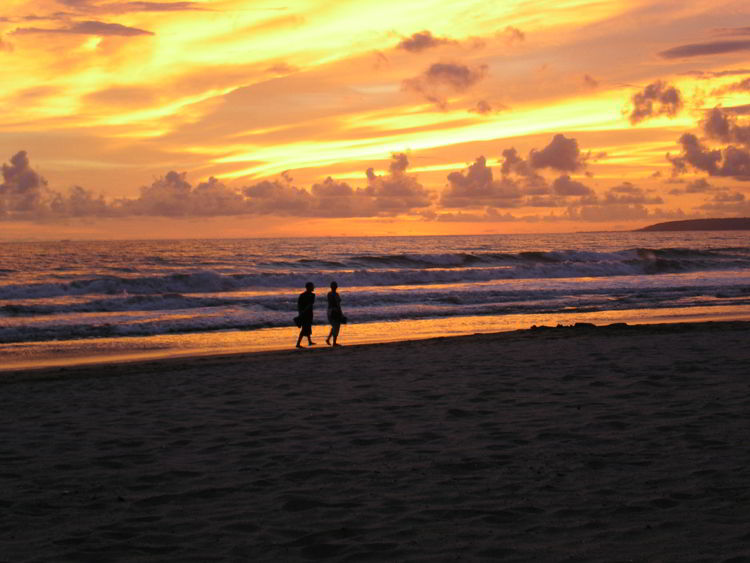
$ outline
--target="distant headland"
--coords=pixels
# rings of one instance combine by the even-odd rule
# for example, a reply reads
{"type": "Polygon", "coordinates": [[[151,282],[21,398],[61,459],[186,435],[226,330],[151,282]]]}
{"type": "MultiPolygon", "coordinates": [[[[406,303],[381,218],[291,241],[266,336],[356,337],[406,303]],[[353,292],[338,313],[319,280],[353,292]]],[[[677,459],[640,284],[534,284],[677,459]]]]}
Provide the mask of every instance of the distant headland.
{"type": "Polygon", "coordinates": [[[637,231],[700,231],[745,230],[750,230],[750,218],[713,218],[711,219],[705,219],[685,220],[665,222],[652,225],[636,230],[637,231]]]}

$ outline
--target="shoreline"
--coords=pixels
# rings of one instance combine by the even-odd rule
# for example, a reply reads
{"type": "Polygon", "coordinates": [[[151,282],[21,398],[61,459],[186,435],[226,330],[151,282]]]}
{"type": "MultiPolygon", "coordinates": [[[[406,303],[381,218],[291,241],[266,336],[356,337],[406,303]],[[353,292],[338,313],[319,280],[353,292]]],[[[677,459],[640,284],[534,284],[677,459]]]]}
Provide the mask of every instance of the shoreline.
{"type": "Polygon", "coordinates": [[[317,346],[298,349],[291,347],[261,350],[174,354],[152,358],[114,359],[103,358],[86,363],[0,370],[0,385],[33,380],[97,377],[136,374],[144,372],[181,370],[186,368],[203,369],[212,369],[217,366],[254,361],[278,362],[308,354],[345,353],[350,354],[380,349],[385,353],[392,347],[422,344],[429,345],[467,342],[471,343],[513,341],[530,338],[563,338],[634,334],[688,333],[697,331],[718,332],[729,330],[750,331],[750,320],[707,320],[709,321],[631,324],[620,322],[604,325],[582,322],[567,325],[559,324],[555,326],[542,325],[512,330],[443,336],[429,336],[418,338],[396,340],[370,341],[342,345],[335,348],[325,345],[320,337],[317,346]]]}
{"type": "MultiPolygon", "coordinates": [[[[11,373],[77,368],[168,360],[172,359],[186,361],[190,358],[236,355],[261,354],[292,349],[299,330],[293,326],[246,331],[240,330],[133,337],[128,336],[70,340],[11,343],[0,345],[0,382],[11,373]]],[[[589,323],[599,326],[625,322],[629,326],[710,322],[750,322],[750,305],[725,307],[713,306],[660,309],[638,309],[582,313],[516,314],[415,319],[406,321],[385,321],[369,323],[355,323],[343,326],[340,340],[343,346],[400,342],[446,337],[513,332],[536,326],[572,325],[576,323],[589,323]]],[[[313,329],[318,348],[326,348],[324,339],[329,327],[324,324],[315,324],[313,329]]]]}

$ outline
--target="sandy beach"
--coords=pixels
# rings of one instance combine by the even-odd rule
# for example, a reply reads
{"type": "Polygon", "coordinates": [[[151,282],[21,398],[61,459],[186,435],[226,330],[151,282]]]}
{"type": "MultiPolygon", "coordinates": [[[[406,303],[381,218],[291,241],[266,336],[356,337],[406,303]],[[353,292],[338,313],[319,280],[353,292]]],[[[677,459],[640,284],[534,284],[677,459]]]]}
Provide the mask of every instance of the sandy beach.
{"type": "Polygon", "coordinates": [[[317,559],[340,561],[675,561],[737,562],[750,560],[750,322],[554,328],[330,349],[319,339],[315,349],[5,373],[0,378],[0,561],[291,561],[317,559]]]}

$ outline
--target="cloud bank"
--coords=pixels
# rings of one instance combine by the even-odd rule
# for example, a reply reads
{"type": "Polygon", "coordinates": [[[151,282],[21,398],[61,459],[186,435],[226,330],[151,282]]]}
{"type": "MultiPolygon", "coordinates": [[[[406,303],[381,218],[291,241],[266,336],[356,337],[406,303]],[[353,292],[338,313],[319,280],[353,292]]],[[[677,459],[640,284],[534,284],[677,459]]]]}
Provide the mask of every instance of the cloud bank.
{"type": "Polygon", "coordinates": [[[362,217],[393,216],[425,208],[431,205],[434,195],[420,184],[415,177],[407,173],[408,159],[404,153],[393,154],[387,174],[377,175],[371,167],[365,172],[367,187],[355,188],[331,178],[313,185],[310,191],[295,186],[287,174],[276,180],[266,180],[238,189],[232,188],[212,177],[194,187],[186,178],[186,173],[172,171],[141,188],[138,198],[120,198],[107,203],[102,196],[75,185],[65,193],[50,189],[46,180],[31,168],[26,151],[19,151],[2,168],[3,182],[0,186],[0,220],[32,220],[87,216],[96,217],[152,216],[174,218],[243,215],[264,215],[314,217],[362,217]]]}
{"type": "Polygon", "coordinates": [[[564,206],[569,198],[594,197],[592,189],[564,174],[555,179],[551,185],[539,172],[544,169],[566,172],[580,171],[585,168],[586,157],[581,153],[577,140],[557,133],[545,148],[530,150],[528,159],[522,158],[514,147],[502,151],[503,161],[500,169],[501,177],[496,179],[484,156],[480,156],[464,171],[450,173],[447,178],[448,184],[442,195],[440,202],[442,206],[453,208],[484,207],[498,208],[537,207],[553,207],[564,206]]]}
{"type": "MultiPolygon", "coordinates": [[[[18,152],[2,168],[3,181],[0,185],[0,220],[40,220],[79,217],[118,217],[141,216],[179,218],[233,216],[276,216],[317,218],[394,217],[408,214],[430,220],[454,222],[528,220],[620,221],[679,218],[685,216],[681,210],[669,212],[648,207],[665,203],[658,194],[624,180],[598,193],[584,181],[571,176],[576,173],[584,173],[591,154],[582,152],[576,139],[556,133],[545,147],[531,149],[525,158],[513,147],[504,149],[497,170],[493,171],[486,158],[480,155],[465,169],[448,173],[442,193],[438,195],[421,184],[415,175],[409,173],[409,159],[405,153],[393,153],[385,174],[368,167],[363,176],[363,185],[357,186],[329,177],[306,188],[297,186],[289,174],[234,188],[213,177],[194,186],[188,181],[186,173],[172,171],[141,188],[138,197],[109,200],[78,186],[62,191],[53,190],[39,173],[32,168],[25,150],[18,152]],[[507,210],[522,208],[557,208],[562,212],[541,218],[535,214],[512,219],[507,210]]],[[[693,134],[681,136],[683,153],[670,159],[677,173],[693,168],[715,176],[750,177],[750,158],[745,150],[732,145],[723,150],[709,148],[693,134]]],[[[702,125],[707,136],[737,141],[744,137],[744,126],[718,108],[708,114],[702,125]]],[[[704,180],[688,183],[684,189],[673,190],[672,195],[705,193],[716,197],[711,203],[724,208],[745,201],[723,189],[715,188],[704,180]]]]}

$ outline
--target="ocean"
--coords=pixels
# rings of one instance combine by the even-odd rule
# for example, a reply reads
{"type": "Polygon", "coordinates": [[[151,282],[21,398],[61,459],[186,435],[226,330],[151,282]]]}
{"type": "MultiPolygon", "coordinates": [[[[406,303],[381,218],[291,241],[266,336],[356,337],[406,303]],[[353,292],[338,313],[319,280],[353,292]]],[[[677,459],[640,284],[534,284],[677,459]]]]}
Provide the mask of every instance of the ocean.
{"type": "Polygon", "coordinates": [[[337,281],[348,323],[341,331],[342,344],[520,329],[542,324],[668,322],[687,320],[750,319],[750,232],[617,232],[533,235],[317,238],[0,243],[0,369],[180,355],[292,348],[296,340],[296,299],[308,280],[317,286],[315,339],[324,347],[326,294],[331,281],[337,281]]]}

